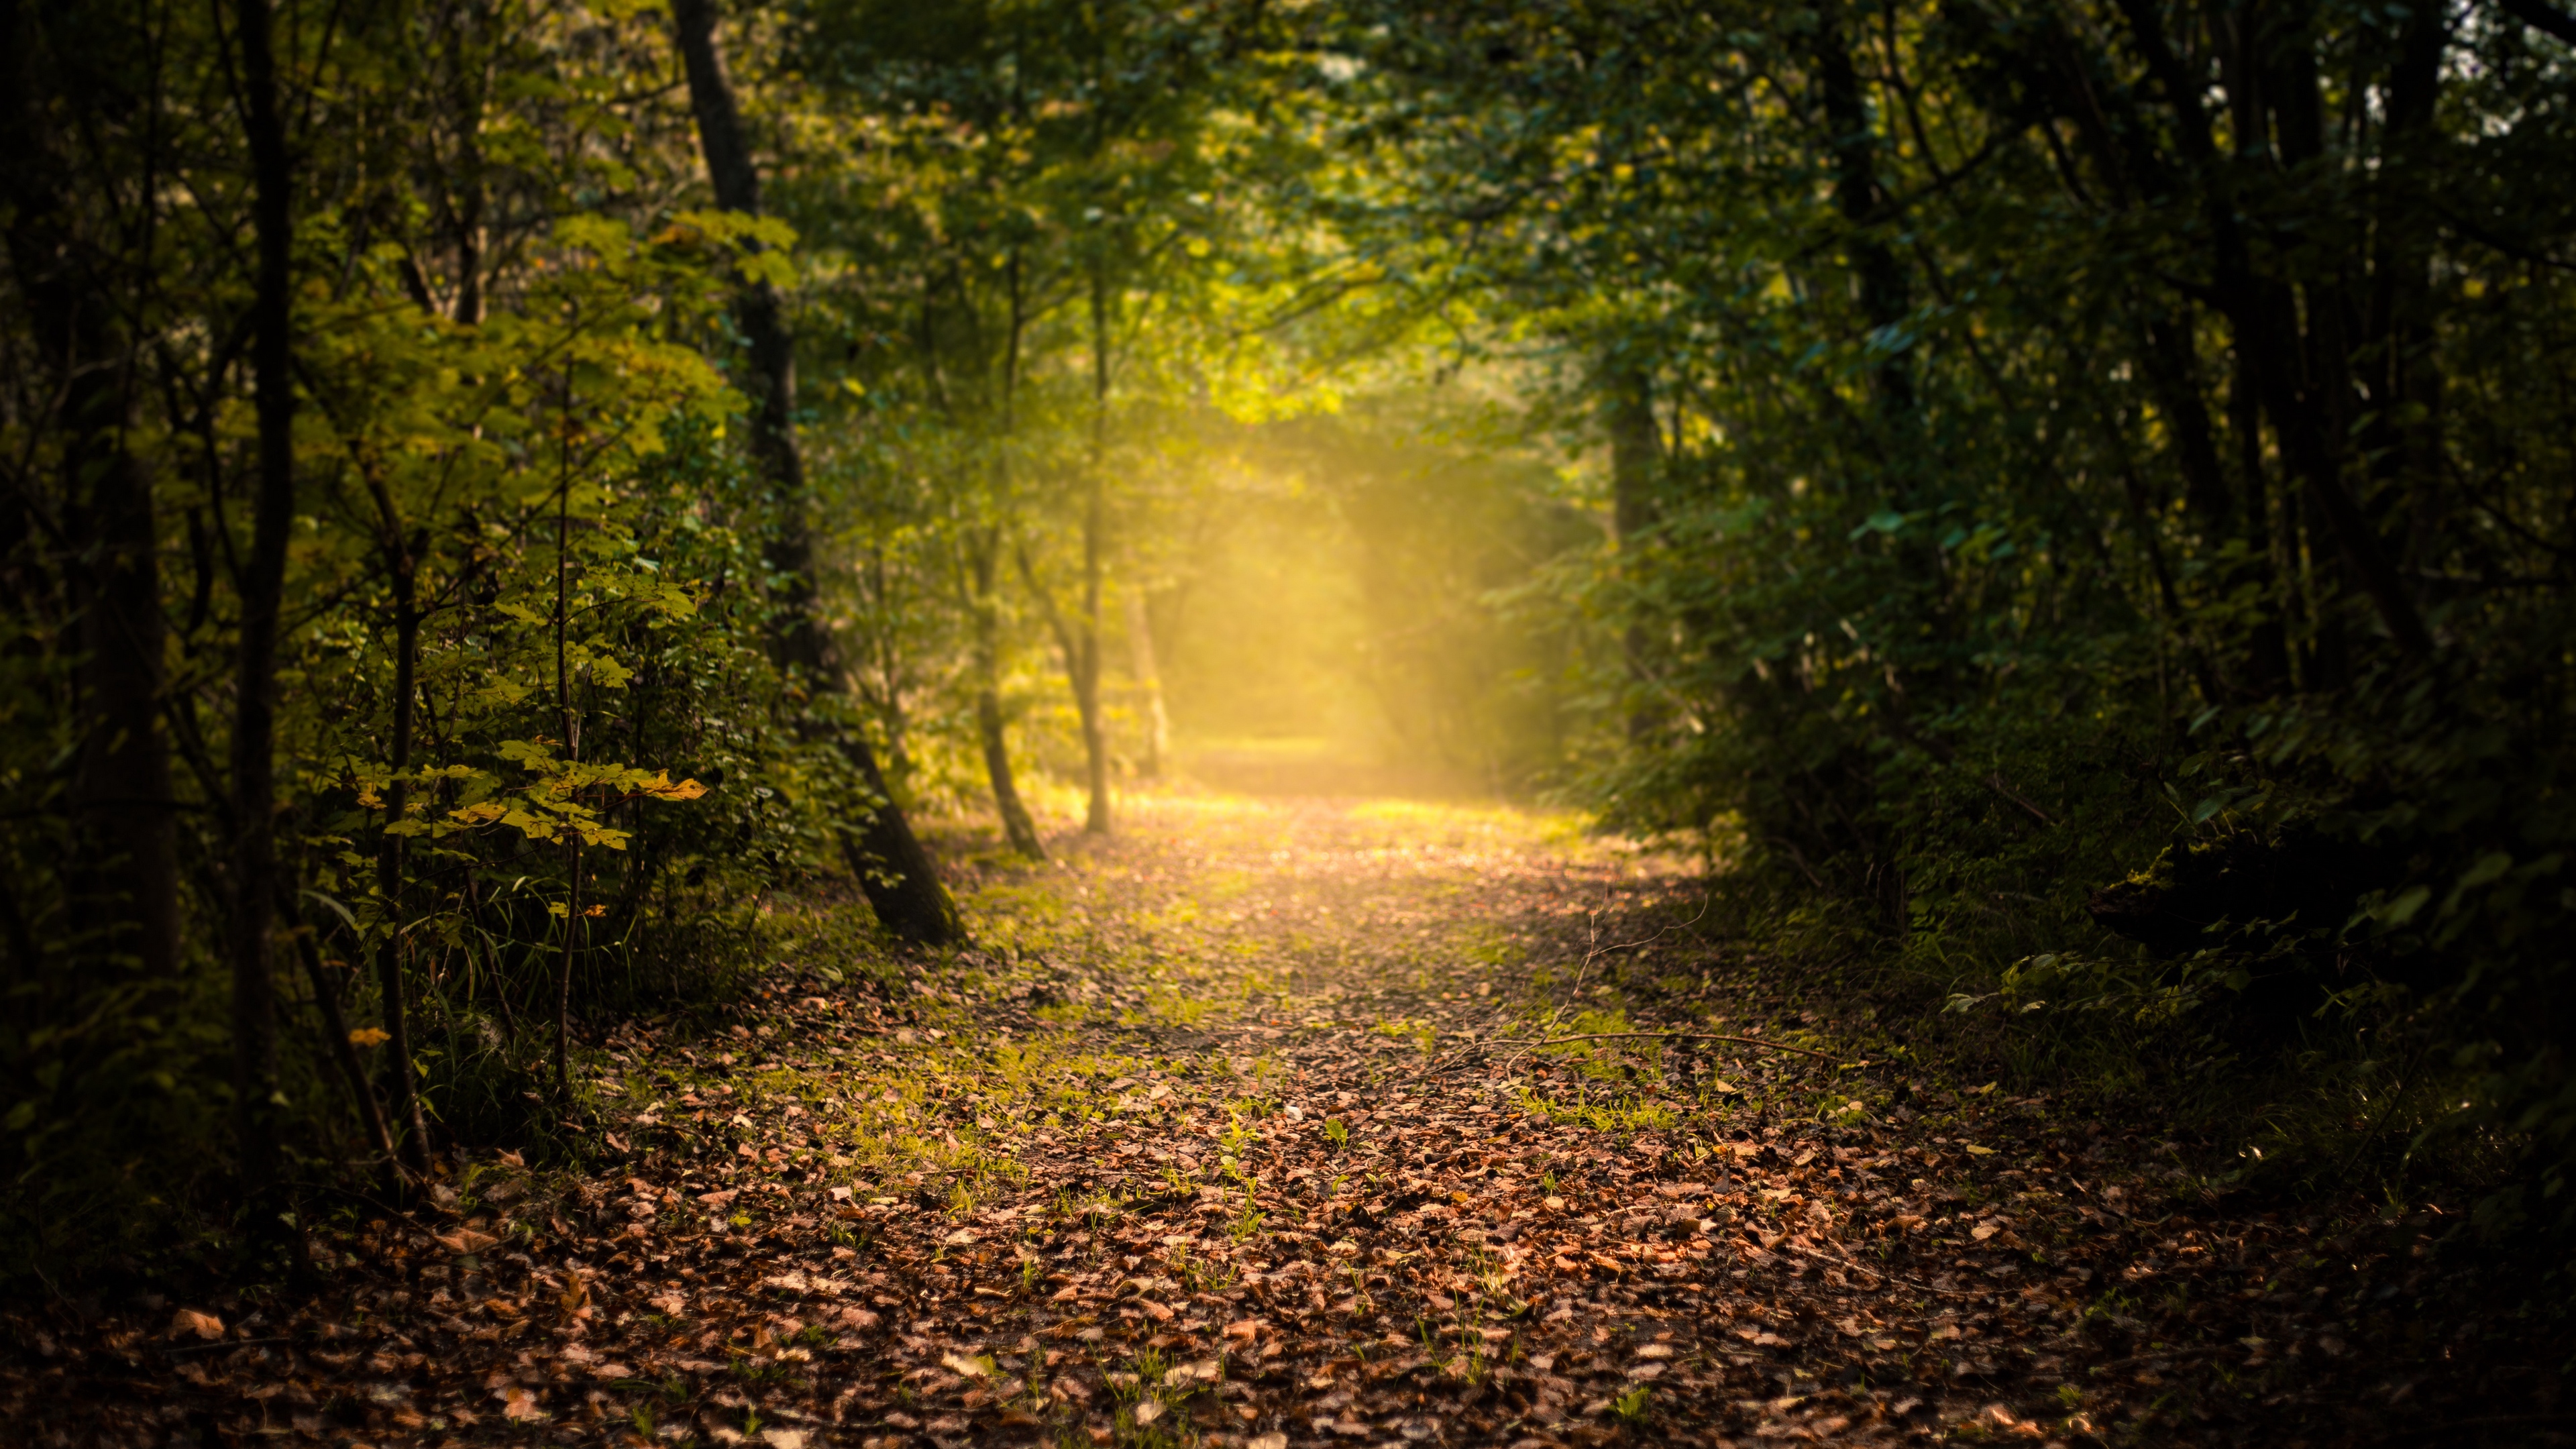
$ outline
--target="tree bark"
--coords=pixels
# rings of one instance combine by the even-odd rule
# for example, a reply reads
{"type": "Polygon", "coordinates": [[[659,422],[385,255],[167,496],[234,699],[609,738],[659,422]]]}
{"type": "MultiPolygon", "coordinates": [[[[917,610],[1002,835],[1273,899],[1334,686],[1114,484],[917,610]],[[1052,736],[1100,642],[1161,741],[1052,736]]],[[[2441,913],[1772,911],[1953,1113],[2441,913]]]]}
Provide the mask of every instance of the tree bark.
{"type": "MultiPolygon", "coordinates": [[[[1011,845],[1026,858],[1043,863],[1047,858],[1041,836],[1017,789],[1009,754],[999,692],[1002,660],[998,578],[1002,540],[1002,526],[991,524],[969,531],[971,607],[975,623],[976,710],[978,734],[997,808],[1011,845]]],[[[1019,247],[1009,250],[1005,271],[1008,311],[999,381],[1000,425],[992,479],[995,486],[990,505],[1000,512],[1011,507],[1017,388],[1027,310],[1019,247]]]]}
{"type": "MultiPolygon", "coordinates": [[[[1875,138],[1868,105],[1843,29],[1840,0],[1824,0],[1817,10],[1817,81],[1833,164],[1835,205],[1853,234],[1846,252],[1857,281],[1862,314],[1874,332],[1896,326],[1911,312],[1910,291],[1904,267],[1891,248],[1871,230],[1882,197],[1875,173],[1875,138]]],[[[1890,418],[1912,414],[1917,391],[1907,351],[1892,348],[1872,372],[1880,412],[1890,418]]]]}
{"type": "Polygon", "coordinates": [[[400,1163],[380,1105],[352,1041],[338,987],[323,960],[312,930],[302,921],[291,887],[282,880],[278,898],[278,916],[292,935],[328,1035],[330,1052],[371,1149],[391,1165],[400,1163]]]}
{"type": "Polygon", "coordinates": [[[450,193],[452,246],[455,254],[456,280],[453,317],[460,325],[477,326],[483,318],[483,236],[487,194],[486,167],[480,134],[486,95],[485,58],[476,50],[489,28],[489,12],[480,4],[452,3],[440,14],[451,126],[457,153],[455,189],[450,193]]]}
{"type": "Polygon", "coordinates": [[[970,571],[974,596],[970,602],[975,624],[976,714],[978,736],[998,814],[1014,850],[1034,862],[1048,859],[1031,815],[1018,792],[1007,746],[1005,722],[999,695],[1000,649],[997,582],[999,542],[996,529],[981,529],[970,542],[970,571]]]}
{"type": "Polygon", "coordinates": [[[1161,778],[1169,751],[1169,723],[1161,685],[1148,601],[1130,557],[1127,587],[1123,590],[1130,659],[1130,671],[1137,691],[1142,753],[1138,774],[1148,780],[1161,778]]]}
{"type": "Polygon", "coordinates": [[[2442,478],[2444,385],[2434,324],[2433,232],[2423,219],[2433,213],[2419,178],[2434,161],[2435,110],[2450,33],[2446,6],[2414,6],[2400,29],[2398,53],[2389,70],[2382,161],[2372,183],[2378,218],[2373,234],[2370,300],[2357,355],[2364,360],[2372,408],[2359,444],[2389,498],[2402,500],[2401,556],[2419,569],[2438,564],[2424,553],[2450,531],[2442,478]]]}
{"type": "MultiPolygon", "coordinates": [[[[379,843],[378,889],[386,916],[387,932],[376,953],[381,1015],[386,1036],[385,1078],[400,1162],[416,1174],[427,1172],[426,1133],[413,1074],[408,1029],[407,986],[401,958],[408,837],[388,830],[379,843]]],[[[415,675],[420,621],[415,602],[416,563],[397,535],[393,575],[396,617],[396,677],[390,763],[393,773],[384,801],[389,826],[406,820],[414,711],[415,675]]]]}
{"type": "MultiPolygon", "coordinates": [[[[776,290],[764,281],[741,287],[734,302],[737,320],[750,344],[756,411],[752,433],[752,455],[773,489],[781,521],[767,554],[773,571],[784,579],[775,647],[782,663],[817,689],[847,689],[836,645],[818,617],[807,491],[794,426],[794,344],[776,290]]],[[[889,789],[873,752],[854,728],[815,720],[859,773],[873,798],[863,826],[842,832],[843,852],[884,927],[897,937],[931,946],[964,940],[964,925],[930,858],[889,789]]],[[[719,206],[748,215],[760,213],[759,181],[728,73],[715,41],[713,0],[673,0],[674,21],[704,156],[719,206]]]]}
{"type": "Polygon", "coordinates": [[[1083,563],[1082,605],[1068,659],[1086,753],[1088,797],[1085,833],[1104,836],[1111,831],[1106,732],[1100,702],[1100,615],[1106,518],[1106,436],[1109,381],[1107,280],[1103,268],[1095,263],[1091,280],[1091,343],[1093,370],[1093,414],[1082,526],[1083,563]]]}
{"type": "MultiPolygon", "coordinates": [[[[2201,203],[2211,236],[2214,290],[2237,347],[2243,349],[2256,399],[2271,422],[2285,463],[2327,524],[2344,559],[2402,653],[2419,661],[2432,653],[2432,639],[2386,548],[2345,485],[2334,417],[2341,415],[2341,385],[2348,377],[2348,347],[2339,346],[2341,299],[2318,294],[2309,309],[2322,337],[2302,331],[2295,299],[2283,284],[2257,276],[2235,202],[2230,169],[2221,165],[2200,90],[2169,42],[2158,9],[2147,0],[2119,0],[2121,11],[2148,69],[2175,115],[2187,158],[2200,173],[2201,203]],[[2326,381],[2310,376],[2302,361],[2325,364],[2326,381]]],[[[2312,56],[2276,69],[2263,63],[2263,46],[2248,6],[2235,18],[2237,51],[2226,60],[2241,147],[2260,146],[2266,112],[2275,117],[2287,146],[2313,153],[2319,144],[2312,56]],[[2297,88],[2303,78],[2309,93],[2274,98],[2275,87],[2297,88]]]]}
{"type": "Polygon", "coordinates": [[[269,0],[236,0],[245,120],[253,167],[256,262],[251,353],[258,441],[250,549],[241,578],[235,717],[229,749],[235,812],[231,923],[232,1049],[239,1166],[252,1243],[273,1244],[283,1231],[278,1175],[280,1122],[276,1074],[275,999],[270,957],[277,876],[274,839],[276,656],[294,498],[291,257],[293,172],[280,115],[269,0]]]}

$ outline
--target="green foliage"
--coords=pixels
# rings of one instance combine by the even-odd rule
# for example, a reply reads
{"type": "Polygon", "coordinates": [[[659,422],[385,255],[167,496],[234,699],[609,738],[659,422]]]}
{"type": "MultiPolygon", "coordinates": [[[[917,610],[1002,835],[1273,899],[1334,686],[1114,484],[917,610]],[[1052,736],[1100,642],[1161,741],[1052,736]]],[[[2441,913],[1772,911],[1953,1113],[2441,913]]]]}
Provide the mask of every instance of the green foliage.
{"type": "Polygon", "coordinates": [[[2565,433],[2532,409],[2569,378],[2567,276],[2549,264],[2571,221],[2545,174],[2573,151],[2565,50],[2503,14],[2327,5],[2228,32],[2214,11],[2003,4],[1671,11],[1654,5],[1353,7],[1344,31],[1379,152],[1411,180],[1348,221],[1364,243],[1412,234],[1416,259],[1511,325],[1488,331],[1556,379],[1535,421],[1612,453],[1592,487],[1617,536],[1557,578],[1569,606],[1614,628],[1626,647],[1593,654],[1604,729],[1585,752],[1590,792],[1616,824],[1700,840],[1729,865],[1735,908],[1786,946],[1872,963],[1924,1008],[1966,1002],[1985,1050],[2210,1102],[2327,1096],[2269,1114],[2463,1163],[2505,1143],[2523,1166],[2486,1187],[2564,1204],[2576,1123],[2565,1036],[2567,669],[2565,433]]]}
{"type": "MultiPolygon", "coordinates": [[[[782,225],[687,207],[667,163],[607,162],[596,141],[641,146],[682,118],[619,98],[656,48],[647,34],[596,47],[565,13],[534,5],[462,20],[436,60],[412,44],[428,13],[399,6],[298,30],[302,166],[296,174],[296,496],[276,723],[287,929],[274,961],[293,1175],[327,1176],[366,1152],[331,1032],[346,1029],[366,1079],[388,1073],[382,973],[402,980],[431,1136],[452,1144],[543,1139],[571,1104],[532,1105],[567,954],[574,1017],[698,1000],[761,943],[759,897],[831,859],[835,819],[868,792],[804,724],[770,654],[777,583],[764,552],[778,511],[743,465],[718,311],[744,276],[776,273],[782,225]],[[441,73],[430,115],[404,82],[418,66],[441,73]]],[[[221,1234],[229,1190],[231,728],[254,410],[236,322],[250,258],[232,216],[246,183],[230,103],[201,88],[234,61],[191,19],[148,56],[135,38],[86,34],[87,13],[25,37],[51,54],[78,53],[13,184],[8,342],[23,363],[6,414],[11,517],[5,556],[14,689],[0,719],[10,1026],[0,1037],[0,1151],[11,1187],[4,1272],[75,1267],[151,1236],[162,1251],[221,1234]],[[140,517],[167,646],[95,629],[100,449],[147,481],[140,517]],[[102,785],[65,779],[62,760],[157,775],[170,855],[157,874],[102,785]],[[98,365],[126,368],[111,438],[43,392],[98,365]],[[116,321],[51,351],[57,292],[93,286],[116,321]],[[89,237],[98,270],[67,280],[33,246],[43,225],[89,237]],[[116,670],[144,683],[152,715],[108,717],[79,702],[116,670]],[[175,956],[115,922],[159,898],[175,903],[175,956]],[[114,183],[30,200],[51,167],[79,165],[114,183]],[[139,95],[160,131],[116,106],[139,95]]]]}

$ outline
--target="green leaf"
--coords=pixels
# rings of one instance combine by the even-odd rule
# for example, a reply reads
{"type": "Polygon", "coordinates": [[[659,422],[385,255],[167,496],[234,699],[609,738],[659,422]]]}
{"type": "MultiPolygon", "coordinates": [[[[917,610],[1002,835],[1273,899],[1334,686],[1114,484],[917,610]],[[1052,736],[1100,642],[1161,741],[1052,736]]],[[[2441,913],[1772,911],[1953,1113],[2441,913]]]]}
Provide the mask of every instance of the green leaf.
{"type": "Polygon", "coordinates": [[[2504,852],[2492,852],[2481,857],[2458,881],[2459,889],[2466,890],[2485,885],[2502,877],[2513,866],[2513,856],[2504,852]]]}
{"type": "Polygon", "coordinates": [[[1852,531],[1847,537],[1856,540],[1873,531],[1884,534],[1894,534],[1903,528],[1907,520],[1905,514],[1889,510],[1883,510],[1873,514],[1860,526],[1852,531]]]}
{"type": "Polygon", "coordinates": [[[2412,919],[2430,899],[2432,893],[2428,887],[2418,886],[2406,891],[2395,899],[2378,908],[2372,913],[2383,923],[2390,926],[2402,926],[2412,919]]]}

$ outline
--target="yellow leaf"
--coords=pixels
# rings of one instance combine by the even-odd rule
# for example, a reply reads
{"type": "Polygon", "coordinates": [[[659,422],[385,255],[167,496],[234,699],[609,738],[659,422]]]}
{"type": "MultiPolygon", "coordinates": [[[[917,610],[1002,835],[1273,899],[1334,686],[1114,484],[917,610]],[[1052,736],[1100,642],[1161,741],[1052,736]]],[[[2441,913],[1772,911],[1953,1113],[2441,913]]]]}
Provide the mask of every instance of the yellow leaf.
{"type": "Polygon", "coordinates": [[[365,1048],[378,1046],[389,1040],[389,1033],[379,1028],[368,1027],[351,1030],[348,1034],[348,1040],[354,1046],[365,1048]]]}
{"type": "Polygon", "coordinates": [[[670,781],[666,771],[661,771],[651,780],[640,782],[636,787],[639,792],[655,798],[678,801],[694,800],[708,793],[707,788],[691,777],[676,783],[670,781]]]}
{"type": "Polygon", "coordinates": [[[1982,1156],[1997,1155],[1997,1150],[1975,1144],[1962,1144],[1967,1152],[1973,1155],[1982,1156]]]}

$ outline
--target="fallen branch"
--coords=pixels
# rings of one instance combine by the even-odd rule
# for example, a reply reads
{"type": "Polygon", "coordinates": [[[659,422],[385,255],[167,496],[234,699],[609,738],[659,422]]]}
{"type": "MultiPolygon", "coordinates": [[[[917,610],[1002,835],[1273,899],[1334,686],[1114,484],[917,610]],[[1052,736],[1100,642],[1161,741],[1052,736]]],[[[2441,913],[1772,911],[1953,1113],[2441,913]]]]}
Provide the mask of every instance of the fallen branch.
{"type": "Polygon", "coordinates": [[[1731,1034],[1647,1031],[1642,1032],[1602,1033],[1571,1035],[1540,1040],[1497,1039],[1489,1044],[1541,1047],[1582,1041],[1640,1039],[1717,1040],[1805,1055],[1832,1062],[1838,1059],[1827,1053],[1766,1040],[1731,1034]]]}

